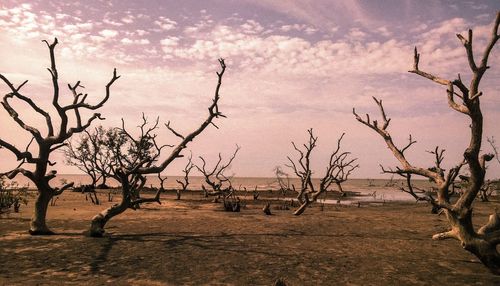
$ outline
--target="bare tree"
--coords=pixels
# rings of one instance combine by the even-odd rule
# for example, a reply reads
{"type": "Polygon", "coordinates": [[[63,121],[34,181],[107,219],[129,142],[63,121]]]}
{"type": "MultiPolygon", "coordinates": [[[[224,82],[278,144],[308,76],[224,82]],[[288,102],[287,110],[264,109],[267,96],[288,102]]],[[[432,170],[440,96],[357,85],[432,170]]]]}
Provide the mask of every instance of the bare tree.
{"type": "Polygon", "coordinates": [[[492,148],[497,162],[500,164],[500,160],[499,153],[497,147],[496,142],[494,137],[490,137],[492,138],[487,138],[488,143],[489,143],[492,148]]]}
{"type": "Polygon", "coordinates": [[[426,193],[426,191],[416,187],[412,184],[411,179],[411,174],[405,173],[401,173],[400,175],[405,178],[406,182],[406,188],[404,185],[400,186],[400,190],[403,192],[407,193],[413,197],[416,201],[416,202],[423,201],[428,201],[433,198],[430,198],[426,193]]]}
{"type": "Polygon", "coordinates": [[[63,150],[67,165],[75,166],[89,176],[92,180],[91,185],[92,190],[98,187],[107,187],[106,186],[108,175],[111,172],[113,156],[111,149],[105,147],[110,145],[112,141],[116,141],[121,142],[125,140],[122,133],[121,133],[115,128],[106,129],[101,126],[95,128],[93,132],[86,130],[84,132],[80,137],[78,141],[67,140],[67,145],[63,150]],[[102,180],[101,184],[98,186],[97,183],[102,180]]]}
{"type": "MultiPolygon", "coordinates": [[[[119,140],[109,141],[107,145],[102,145],[101,149],[107,148],[112,155],[109,161],[107,168],[110,172],[105,175],[113,178],[121,183],[122,191],[122,202],[127,201],[127,208],[135,209],[139,208],[141,203],[152,202],[159,202],[160,190],[153,199],[144,199],[140,197],[140,193],[147,181],[145,175],[127,172],[139,166],[144,167],[150,166],[157,161],[162,149],[169,145],[159,146],[156,141],[156,134],[153,133],[158,127],[159,121],[158,117],[151,126],[143,113],[142,122],[139,126],[140,133],[137,139],[126,130],[124,121],[122,119],[122,127],[116,129],[119,134],[118,136],[119,140]]],[[[107,172],[98,165],[96,165],[100,172],[107,172]]]]}
{"type": "MultiPolygon", "coordinates": [[[[494,190],[492,187],[493,183],[493,182],[489,180],[484,180],[484,182],[482,186],[481,186],[477,195],[479,199],[483,202],[488,202],[489,198],[492,194],[494,190]]],[[[460,189],[464,189],[465,190],[467,189],[469,184],[470,184],[470,176],[471,175],[468,174],[464,175],[459,175],[460,181],[457,185],[458,185],[460,189]]]]}
{"type": "MultiPolygon", "coordinates": [[[[491,51],[499,38],[498,29],[500,21],[500,13],[498,11],[491,35],[478,66],[476,62],[472,46],[473,31],[469,29],[467,38],[459,34],[457,36],[465,48],[469,65],[472,72],[472,78],[468,86],[461,80],[460,75],[454,80],[448,80],[420,70],[419,65],[420,55],[415,47],[413,69],[409,71],[447,87],[446,91],[449,105],[452,109],[466,115],[470,120],[470,142],[464,153],[464,160],[446,172],[441,166],[441,160],[436,160],[434,168],[425,168],[417,167],[410,163],[405,156],[404,151],[413,144],[411,139],[409,144],[403,148],[396,147],[388,130],[390,120],[386,115],[381,100],[374,99],[380,110],[383,122],[371,121],[368,114],[364,120],[353,110],[356,119],[376,132],[384,139],[387,145],[401,165],[395,170],[385,170],[401,174],[412,174],[426,177],[437,185],[437,201],[431,202],[445,212],[451,230],[434,235],[432,239],[439,240],[451,238],[458,240],[464,248],[479,258],[483,264],[496,274],[500,274],[500,255],[496,247],[500,242],[500,218],[497,212],[491,215],[488,222],[476,231],[472,221],[473,210],[472,205],[484,183],[486,168],[486,162],[493,158],[492,154],[480,154],[483,132],[483,117],[480,106],[480,96],[479,85],[481,80],[488,68],[487,62],[491,51]],[[467,165],[470,173],[469,181],[463,193],[456,201],[452,202],[450,195],[450,188],[463,165],[467,165]]],[[[436,154],[436,159],[440,156],[436,154]]]]}
{"type": "MultiPolygon", "coordinates": [[[[300,204],[304,204],[308,199],[307,190],[314,192],[315,188],[312,182],[312,171],[310,165],[310,156],[313,150],[316,146],[317,137],[314,137],[312,128],[308,129],[309,139],[308,144],[303,144],[305,151],[300,150],[293,141],[291,143],[294,148],[299,154],[299,158],[296,164],[292,157],[287,156],[287,158],[291,164],[290,165],[286,164],[285,165],[293,170],[294,174],[300,179],[301,183],[300,189],[297,191],[298,193],[297,197],[296,197],[300,204]]],[[[295,186],[292,185],[293,189],[296,190],[295,186]]]]}
{"type": "MultiPolygon", "coordinates": [[[[277,166],[273,169],[275,174],[277,185],[278,183],[279,190],[278,190],[283,199],[283,203],[275,207],[278,209],[283,210],[289,210],[291,205],[292,208],[293,206],[293,199],[287,200],[287,194],[293,190],[292,183],[291,185],[289,174],[284,171],[281,167],[282,166],[277,166]]],[[[278,201],[280,201],[280,197],[278,197],[278,201]]]]}
{"type": "Polygon", "coordinates": [[[156,141],[156,135],[154,132],[158,127],[158,119],[151,127],[148,123],[145,117],[143,117],[143,124],[140,126],[141,134],[137,140],[126,131],[124,122],[123,121],[121,131],[124,132],[132,144],[127,153],[127,157],[123,151],[116,150],[122,158],[117,164],[121,167],[115,169],[115,176],[122,185],[122,199],[120,203],[116,204],[94,216],[91,223],[90,231],[90,235],[96,237],[102,236],[105,232],[104,228],[107,222],[112,218],[130,208],[134,209],[142,203],[154,201],[160,203],[159,197],[161,192],[161,187],[156,194],[154,198],[140,198],[139,193],[146,181],[146,174],[159,174],[176,159],[185,156],[180,153],[187,147],[187,145],[192,141],[210,125],[218,128],[213,122],[214,118],[225,117],[219,110],[218,104],[220,97],[219,91],[222,84],[222,79],[226,66],[223,59],[219,59],[221,71],[217,72],[218,80],[215,90],[214,97],[211,104],[208,108],[208,115],[204,121],[193,131],[187,135],[183,135],[171,127],[169,122],[165,125],[168,130],[181,140],[176,146],[168,145],[159,145],[156,141]],[[173,148],[169,155],[160,161],[162,148],[169,146],[173,148]]]}
{"type": "Polygon", "coordinates": [[[282,196],[285,197],[288,191],[292,190],[289,174],[284,171],[281,167],[282,166],[276,166],[274,169],[275,177],[279,187],[279,190],[282,196]]]}
{"type": "Polygon", "coordinates": [[[198,156],[202,162],[201,166],[195,165],[199,172],[204,176],[205,182],[211,189],[207,189],[204,184],[202,187],[206,195],[222,197],[225,208],[230,211],[239,211],[239,201],[234,196],[234,189],[231,182],[232,176],[227,175],[224,173],[228,170],[241,147],[237,145],[235,151],[226,163],[222,163],[222,156],[220,152],[218,155],[218,160],[212,169],[208,169],[205,159],[201,156],[198,156]]]}
{"type": "Polygon", "coordinates": [[[192,154],[190,154],[189,158],[188,156],[188,161],[184,168],[182,172],[184,173],[184,174],[181,180],[177,179],[176,182],[181,185],[181,189],[177,189],[176,192],[176,199],[180,201],[181,195],[181,193],[185,192],[190,183],[189,180],[189,175],[191,171],[195,166],[192,162],[192,154]]]}
{"type": "Polygon", "coordinates": [[[101,108],[110,96],[110,88],[119,77],[114,69],[112,78],[107,84],[104,98],[96,104],[87,104],[87,94],[79,93],[79,88],[83,88],[79,81],[72,85],[68,84],[69,89],[73,96],[72,102],[65,105],[60,102],[60,96],[59,77],[54,52],[56,46],[58,42],[57,38],[51,43],[44,41],[49,49],[51,66],[48,70],[51,76],[53,89],[52,100],[52,105],[58,117],[54,122],[51,114],[40,107],[29,97],[22,94],[20,90],[28,81],[24,82],[17,87],[4,76],[0,74],[0,79],[12,90],[3,97],[2,105],[18,126],[30,133],[32,139],[24,151],[0,138],[0,146],[13,153],[20,162],[18,167],[6,174],[8,178],[12,179],[19,173],[25,176],[34,183],[38,190],[38,194],[35,204],[34,213],[30,225],[30,233],[34,235],[53,234],[46,224],[46,216],[48,205],[53,196],[59,195],[65,190],[71,187],[74,183],[69,183],[59,187],[51,186],[50,181],[56,177],[56,170],[48,170],[49,166],[53,166],[55,162],[50,161],[50,155],[56,150],[64,146],[64,142],[76,133],[80,133],[90,126],[95,119],[103,119],[99,113],[95,113],[84,122],[80,111],[87,110],[92,111],[101,108]],[[11,104],[10,100],[16,100],[28,105],[34,112],[44,118],[47,130],[47,134],[43,135],[40,129],[30,125],[24,121],[17,110],[11,104]],[[37,143],[37,153],[32,152],[29,147],[33,141],[37,143]],[[70,127],[70,118],[74,120],[76,126],[70,127]],[[33,166],[30,170],[25,165],[33,166]]]}
{"type": "Polygon", "coordinates": [[[354,170],[360,166],[354,163],[358,158],[350,158],[350,152],[341,152],[341,142],[345,134],[344,132],[337,141],[337,148],[330,154],[328,165],[325,174],[320,180],[319,188],[316,190],[312,180],[312,171],[310,165],[310,156],[316,145],[318,137],[315,137],[312,128],[308,130],[309,140],[307,144],[303,144],[304,150],[299,149],[293,141],[292,145],[299,155],[298,161],[294,161],[291,157],[287,157],[291,165],[285,165],[293,170],[296,176],[300,178],[301,182],[301,186],[297,198],[301,204],[298,209],[293,214],[298,215],[302,214],[311,202],[315,202],[321,194],[326,193],[332,184],[336,185],[340,193],[343,194],[342,183],[345,182],[354,170]]]}

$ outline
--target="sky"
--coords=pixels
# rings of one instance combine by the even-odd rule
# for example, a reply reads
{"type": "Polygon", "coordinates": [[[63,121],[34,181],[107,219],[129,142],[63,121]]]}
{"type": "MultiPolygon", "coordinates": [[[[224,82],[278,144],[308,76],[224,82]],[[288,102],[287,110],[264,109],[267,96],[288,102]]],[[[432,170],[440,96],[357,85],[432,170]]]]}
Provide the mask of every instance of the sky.
{"type": "MultiPolygon", "coordinates": [[[[295,156],[291,141],[301,144],[307,142],[307,128],[312,128],[319,138],[312,159],[313,176],[322,177],[330,153],[336,146],[337,139],[345,131],[342,148],[358,158],[360,167],[352,176],[358,178],[383,178],[379,164],[389,167],[398,165],[381,137],[355,120],[352,109],[380,117],[371,96],[382,99],[387,113],[392,119],[389,129],[397,145],[405,145],[409,134],[418,141],[406,154],[412,165],[427,167],[433,166],[433,156],[426,152],[438,145],[446,150],[444,167],[455,166],[461,159],[469,140],[468,119],[448,107],[444,88],[407,71],[413,66],[413,47],[418,46],[420,54],[420,69],[450,79],[455,79],[459,72],[465,81],[471,76],[466,60],[465,51],[455,35],[473,28],[476,57],[480,57],[500,5],[499,1],[378,1],[274,0],[138,1],[125,0],[115,1],[21,1],[3,0],[0,4],[0,72],[16,84],[29,80],[22,92],[50,111],[51,91],[48,50],[42,40],[57,38],[56,57],[63,102],[73,98],[66,85],[81,80],[90,102],[97,102],[104,96],[104,88],[116,67],[120,77],[112,87],[111,98],[99,112],[107,119],[93,124],[109,127],[118,126],[122,117],[131,133],[139,123],[143,112],[151,121],[159,116],[161,122],[168,122],[180,132],[187,133],[197,127],[205,118],[217,82],[218,58],[225,58],[227,66],[221,90],[220,110],[229,118],[215,120],[219,129],[210,127],[189,146],[197,164],[199,155],[214,163],[220,151],[227,159],[237,144],[242,147],[230,171],[236,175],[273,177],[273,167],[287,163],[287,156],[295,156]]],[[[497,45],[490,56],[488,71],[481,84],[485,137],[495,137],[500,143],[500,95],[498,91],[500,80],[500,50],[497,45]]],[[[0,137],[23,149],[31,138],[12,122],[5,110],[0,110],[0,137]]],[[[18,103],[17,110],[26,121],[44,130],[43,120],[25,106],[18,103]]],[[[0,154],[2,172],[15,165],[15,158],[4,149],[0,154]]],[[[78,173],[77,168],[65,166],[60,153],[53,156],[59,173],[78,173]]],[[[179,141],[165,127],[158,130],[159,141],[173,145],[179,141]]],[[[179,175],[186,161],[180,158],[165,170],[165,175],[179,175]]],[[[488,177],[500,177],[500,164],[491,161],[488,177]]],[[[7,87],[2,83],[0,93],[8,93],[7,87]]],[[[484,143],[484,152],[492,149],[484,143]]]]}

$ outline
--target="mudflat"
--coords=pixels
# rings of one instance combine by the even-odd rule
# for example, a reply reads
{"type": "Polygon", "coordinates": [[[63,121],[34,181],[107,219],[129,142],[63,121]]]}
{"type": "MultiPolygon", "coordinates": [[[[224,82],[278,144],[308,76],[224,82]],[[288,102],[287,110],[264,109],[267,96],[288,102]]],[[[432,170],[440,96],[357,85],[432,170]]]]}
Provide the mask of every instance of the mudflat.
{"type": "MultiPolygon", "coordinates": [[[[221,203],[214,203],[197,192],[185,192],[180,200],[176,200],[173,191],[162,195],[162,204],[148,204],[135,211],[130,210],[108,222],[106,236],[102,238],[91,238],[84,235],[94,215],[120,200],[116,194],[113,202],[107,202],[107,190],[99,193],[102,205],[92,205],[82,193],[65,192],[48,211],[48,225],[58,234],[51,236],[30,236],[27,232],[33,206],[33,200],[18,213],[3,214],[0,218],[0,285],[247,285],[273,285],[278,278],[283,278],[288,285],[500,285],[500,278],[490,273],[474,256],[463,250],[458,241],[431,241],[431,235],[447,230],[446,218],[431,213],[427,203],[395,202],[356,206],[314,204],[300,216],[294,216],[291,210],[279,210],[272,208],[273,215],[265,216],[261,210],[268,198],[264,197],[258,200],[243,200],[244,206],[239,213],[224,212],[221,203]]],[[[487,221],[487,217],[500,203],[495,196],[490,203],[476,202],[474,210],[474,222],[480,225],[487,221]]],[[[279,202],[273,201],[271,206],[278,206],[279,202]]]]}

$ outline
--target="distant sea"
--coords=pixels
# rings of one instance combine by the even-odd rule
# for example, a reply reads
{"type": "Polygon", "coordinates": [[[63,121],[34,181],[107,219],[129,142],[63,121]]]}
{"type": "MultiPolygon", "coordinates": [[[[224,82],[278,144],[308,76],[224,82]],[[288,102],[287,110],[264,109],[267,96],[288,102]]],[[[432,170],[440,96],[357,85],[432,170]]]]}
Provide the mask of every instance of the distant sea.
{"type": "MultiPolygon", "coordinates": [[[[399,201],[414,200],[411,196],[401,191],[399,187],[403,185],[404,181],[399,179],[391,181],[387,179],[350,179],[342,184],[344,191],[352,192],[356,192],[362,195],[372,195],[376,199],[380,199],[392,201],[399,201]]],[[[256,190],[260,191],[271,190],[278,190],[279,186],[275,178],[263,177],[235,177],[231,179],[233,187],[237,190],[244,190],[251,191],[256,190]]],[[[51,181],[51,186],[56,186],[61,185],[65,182],[74,182],[76,186],[84,184],[89,184],[91,181],[88,176],[79,174],[61,174],[51,181]]],[[[193,176],[189,178],[190,184],[188,189],[193,190],[199,190],[204,182],[204,178],[200,176],[193,176]]],[[[175,181],[183,178],[179,176],[168,176],[164,184],[165,189],[177,189],[180,185],[175,181]]],[[[32,187],[33,183],[23,176],[17,176],[13,181],[22,186],[32,187]]],[[[159,187],[160,183],[159,179],[155,176],[148,176],[146,186],[159,187]]],[[[418,187],[427,189],[431,186],[429,182],[425,180],[415,180],[414,182],[418,187]]],[[[294,184],[296,188],[300,187],[300,180],[297,178],[290,178],[290,184],[294,184]]],[[[117,187],[120,185],[113,179],[108,179],[106,184],[112,187],[117,187]]],[[[319,186],[319,179],[313,179],[313,183],[319,186]]],[[[335,190],[336,186],[332,184],[331,189],[335,190]]]]}

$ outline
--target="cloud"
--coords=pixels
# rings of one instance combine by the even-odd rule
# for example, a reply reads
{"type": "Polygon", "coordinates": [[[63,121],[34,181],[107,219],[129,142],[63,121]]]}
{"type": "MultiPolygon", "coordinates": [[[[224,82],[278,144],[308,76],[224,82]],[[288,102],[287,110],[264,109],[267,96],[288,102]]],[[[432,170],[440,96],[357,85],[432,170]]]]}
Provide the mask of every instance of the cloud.
{"type": "Polygon", "coordinates": [[[177,37],[168,37],[164,39],[159,42],[164,46],[177,46],[179,41],[179,38],[177,37]]]}
{"type": "Polygon", "coordinates": [[[380,27],[376,29],[376,32],[385,37],[389,37],[392,36],[392,32],[390,32],[388,28],[384,26],[382,27],[380,27]]]}
{"type": "Polygon", "coordinates": [[[123,22],[119,22],[112,19],[113,15],[113,13],[108,12],[104,14],[103,23],[107,24],[112,26],[119,27],[124,25],[123,22]]]}
{"type": "Polygon", "coordinates": [[[261,33],[264,29],[262,25],[256,21],[254,20],[247,20],[245,23],[240,26],[243,31],[248,34],[257,34],[261,33]]]}
{"type": "Polygon", "coordinates": [[[470,6],[472,9],[477,10],[482,10],[490,8],[487,6],[489,5],[487,5],[483,3],[480,4],[472,3],[471,2],[470,6]]]}
{"type": "Polygon", "coordinates": [[[124,38],[120,41],[122,44],[129,45],[146,45],[150,44],[150,41],[146,39],[135,39],[133,40],[128,38],[124,38]]]}
{"type": "Polygon", "coordinates": [[[356,21],[366,28],[370,28],[374,26],[379,26],[386,23],[382,20],[372,15],[358,0],[344,1],[312,0],[297,1],[289,0],[276,1],[272,0],[252,1],[246,0],[250,4],[262,7],[275,12],[284,14],[288,16],[306,23],[318,29],[328,31],[342,23],[348,21],[356,21]]]}
{"type": "Polygon", "coordinates": [[[113,38],[117,36],[118,35],[118,31],[109,29],[103,29],[105,30],[101,30],[99,33],[102,37],[107,38],[113,38]]]}
{"type": "Polygon", "coordinates": [[[339,73],[368,74],[392,73],[404,70],[410,65],[411,55],[411,46],[404,42],[391,40],[377,42],[361,43],[367,34],[357,29],[352,29],[347,41],[343,40],[338,41],[324,40],[313,43],[303,38],[277,35],[258,35],[244,27],[232,27],[224,25],[218,25],[207,31],[202,35],[198,34],[194,37],[185,36],[182,40],[176,37],[166,39],[162,42],[163,50],[168,58],[175,58],[200,61],[221,57],[226,58],[232,64],[243,70],[258,71],[269,74],[274,73],[296,75],[319,76],[326,76],[339,73]]]}
{"type": "Polygon", "coordinates": [[[120,20],[123,22],[127,24],[131,24],[134,23],[135,17],[132,15],[128,15],[124,17],[120,20]]]}
{"type": "Polygon", "coordinates": [[[351,40],[358,41],[363,40],[367,35],[368,34],[364,32],[359,28],[351,28],[349,31],[347,36],[345,37],[351,40]]]}
{"type": "Polygon", "coordinates": [[[168,31],[176,29],[177,23],[177,22],[165,17],[161,16],[157,19],[159,20],[154,21],[154,25],[155,24],[165,31],[168,31]]]}
{"type": "Polygon", "coordinates": [[[312,26],[307,25],[303,24],[289,24],[285,25],[282,25],[279,29],[284,32],[296,31],[299,32],[304,32],[309,35],[316,33],[318,30],[318,29],[312,26]]]}

